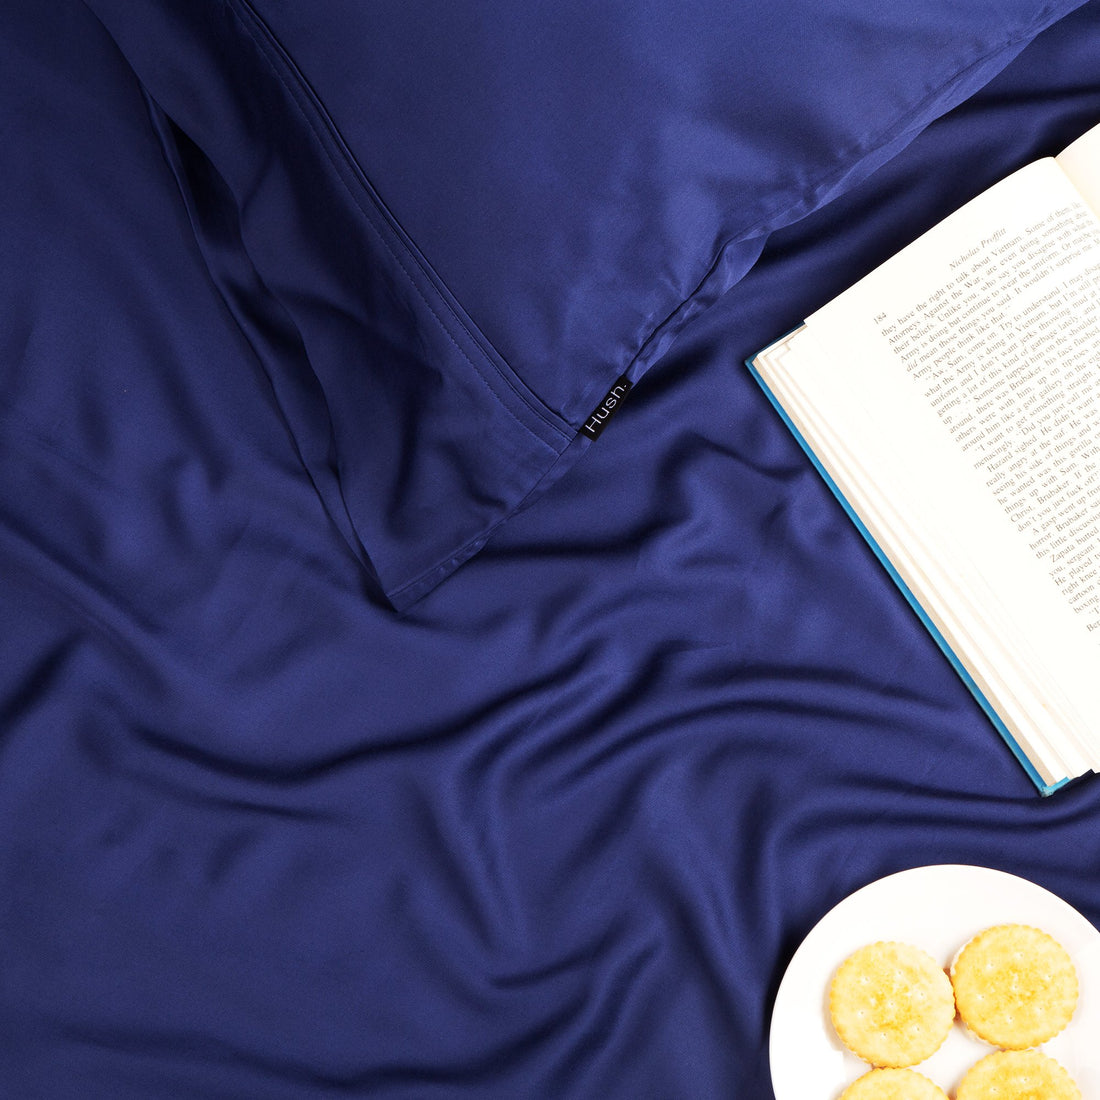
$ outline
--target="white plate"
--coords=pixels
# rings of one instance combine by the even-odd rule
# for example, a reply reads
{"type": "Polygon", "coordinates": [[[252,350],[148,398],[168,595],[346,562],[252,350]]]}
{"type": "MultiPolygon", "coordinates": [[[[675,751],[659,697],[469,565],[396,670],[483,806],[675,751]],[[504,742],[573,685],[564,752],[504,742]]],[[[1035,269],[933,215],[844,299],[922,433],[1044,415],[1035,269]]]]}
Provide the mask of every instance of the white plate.
{"type": "MultiPolygon", "coordinates": [[[[922,947],[947,968],[958,950],[972,935],[996,923],[1024,923],[1039,927],[1058,939],[1073,957],[1080,981],[1079,1004],[1067,1029],[1041,1048],[1071,1071],[1086,1100],[1100,1100],[1100,934],[1088,920],[1066,902],[1030,881],[989,868],[944,864],[903,871],[866,886],[840,902],[812,930],[794,956],[781,983],[773,1011],[770,1038],[770,1061],[775,1100],[836,1100],[846,1087],[870,1068],[843,1047],[831,1024],[828,1012],[828,989],[837,966],[858,946],[880,940],[896,940],[922,947]]],[[[930,1058],[915,1068],[951,1095],[968,1067],[996,1049],[974,1038],[956,1021],[944,1045],[930,1058]]]]}

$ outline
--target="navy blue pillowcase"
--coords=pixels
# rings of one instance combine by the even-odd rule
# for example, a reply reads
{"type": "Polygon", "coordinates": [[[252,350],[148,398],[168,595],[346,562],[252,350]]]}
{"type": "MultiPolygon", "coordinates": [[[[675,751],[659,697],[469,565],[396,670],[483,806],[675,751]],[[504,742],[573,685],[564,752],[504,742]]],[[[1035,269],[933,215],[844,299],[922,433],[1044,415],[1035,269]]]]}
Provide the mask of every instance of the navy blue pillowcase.
{"type": "Polygon", "coordinates": [[[354,0],[160,0],[152,4],[89,0],[139,78],[151,117],[214,283],[269,377],[306,466],[332,518],[395,607],[406,608],[480,548],[498,525],[570,467],[592,440],[579,428],[619,377],[637,381],[688,319],[736,282],[753,263],[768,235],[853,185],[1001,69],[1031,38],[1081,0],[926,0],[912,7],[879,0],[787,0],[765,5],[703,0],[688,3],[442,2],[363,4],[354,0]]]}

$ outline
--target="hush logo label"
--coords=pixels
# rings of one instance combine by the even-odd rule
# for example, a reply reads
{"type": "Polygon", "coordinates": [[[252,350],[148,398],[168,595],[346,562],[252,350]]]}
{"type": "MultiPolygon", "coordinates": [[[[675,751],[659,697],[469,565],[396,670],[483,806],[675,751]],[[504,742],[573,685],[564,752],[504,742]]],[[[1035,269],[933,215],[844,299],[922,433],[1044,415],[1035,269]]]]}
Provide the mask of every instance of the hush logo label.
{"type": "Polygon", "coordinates": [[[582,432],[593,439],[597,438],[604,428],[616,408],[621,404],[632,388],[632,384],[625,376],[618,379],[583,425],[582,432]]]}

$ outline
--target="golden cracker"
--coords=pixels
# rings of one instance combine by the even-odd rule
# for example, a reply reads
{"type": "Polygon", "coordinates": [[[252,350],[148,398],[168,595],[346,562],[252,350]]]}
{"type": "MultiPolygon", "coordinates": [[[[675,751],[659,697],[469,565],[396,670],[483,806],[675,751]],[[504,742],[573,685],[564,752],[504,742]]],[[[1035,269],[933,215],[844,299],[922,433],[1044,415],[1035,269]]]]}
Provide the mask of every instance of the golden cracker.
{"type": "Polygon", "coordinates": [[[988,1055],[970,1069],[958,1086],[955,1100],[1082,1100],[1082,1093],[1066,1069],[1053,1059],[1038,1050],[1002,1051],[988,1055]]]}
{"type": "Polygon", "coordinates": [[[1070,1021],[1078,1000],[1078,978],[1069,953],[1049,934],[1024,924],[997,925],[978,934],[960,951],[950,972],[959,1014],[964,1024],[979,1038],[1005,1049],[1020,1050],[1041,1044],[1061,1032],[1070,1021]]]}
{"type": "Polygon", "coordinates": [[[947,1094],[925,1076],[907,1068],[876,1068],[854,1081],[841,1095],[840,1100],[948,1100],[947,1094]]]}
{"type": "Polygon", "coordinates": [[[917,1064],[935,1052],[947,1037],[956,1015],[950,979],[930,955],[911,945],[894,942],[878,942],[857,949],[839,966],[830,989],[830,1015],[839,1039],[859,1057],[877,1067],[901,1068],[917,1064]]]}

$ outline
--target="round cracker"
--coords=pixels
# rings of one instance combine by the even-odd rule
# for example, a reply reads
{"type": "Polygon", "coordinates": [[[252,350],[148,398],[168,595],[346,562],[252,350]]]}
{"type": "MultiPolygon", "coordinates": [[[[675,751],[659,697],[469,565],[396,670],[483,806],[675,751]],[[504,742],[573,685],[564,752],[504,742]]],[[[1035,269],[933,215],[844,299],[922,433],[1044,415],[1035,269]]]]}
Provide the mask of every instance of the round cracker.
{"type": "Polygon", "coordinates": [[[830,988],[829,1007],[833,1025],[841,1041],[862,1059],[877,1067],[903,1068],[922,1062],[940,1047],[951,1029],[956,1012],[950,979],[931,956],[912,945],[895,942],[879,942],[856,949],[838,968],[830,988]]]}
{"type": "Polygon", "coordinates": [[[1065,948],[1046,932],[1027,925],[1008,924],[991,927],[975,936],[959,953],[950,972],[960,1018],[977,1037],[1007,1050],[1021,1050],[1039,1045],[1061,1032],[1073,1016],[1078,997],[1078,980],[1073,962],[1065,948]]]}
{"type": "Polygon", "coordinates": [[[970,1068],[958,1087],[955,1100],[1082,1100],[1081,1091],[1065,1068],[1048,1056],[1036,1050],[1020,1051],[1001,1051],[989,1055],[970,1068]]]}
{"type": "Polygon", "coordinates": [[[907,1068],[876,1068],[854,1081],[841,1095],[840,1100],[948,1100],[947,1094],[925,1076],[907,1068]]]}

